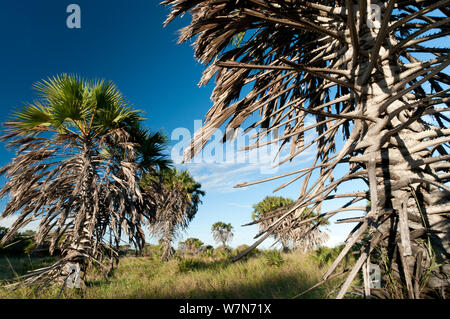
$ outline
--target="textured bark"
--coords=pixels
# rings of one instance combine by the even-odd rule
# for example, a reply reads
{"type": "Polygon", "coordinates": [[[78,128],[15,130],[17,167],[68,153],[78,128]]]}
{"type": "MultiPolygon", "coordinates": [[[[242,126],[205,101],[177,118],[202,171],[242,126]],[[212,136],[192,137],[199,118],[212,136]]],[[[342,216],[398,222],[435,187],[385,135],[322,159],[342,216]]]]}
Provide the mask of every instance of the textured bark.
{"type": "MultiPolygon", "coordinates": [[[[80,178],[81,190],[79,194],[82,203],[78,212],[75,218],[75,225],[71,237],[69,246],[62,252],[62,256],[65,260],[67,264],[78,264],[82,273],[85,274],[86,268],[88,266],[89,258],[94,256],[93,250],[95,246],[93,236],[95,224],[96,216],[94,208],[93,197],[94,189],[93,185],[94,181],[94,168],[91,154],[90,154],[92,147],[87,141],[83,146],[83,151],[81,157],[81,174],[80,178]]],[[[61,273],[63,280],[68,275],[66,266],[64,266],[61,273]]],[[[84,281],[81,285],[84,286],[84,281]]]]}
{"type": "Polygon", "coordinates": [[[165,221],[167,222],[163,222],[163,235],[161,239],[161,244],[163,248],[162,260],[167,261],[169,261],[173,255],[173,250],[172,245],[174,238],[175,229],[174,225],[171,224],[170,221],[165,221]]]}
{"type": "MultiPolygon", "coordinates": [[[[215,87],[212,94],[213,106],[206,115],[204,126],[195,136],[185,155],[187,161],[201,150],[218,127],[226,126],[226,131],[238,128],[257,111],[261,117],[248,126],[262,128],[255,136],[254,144],[247,146],[247,150],[272,144],[280,144],[280,151],[290,143],[290,153],[281,160],[280,165],[293,159],[312,146],[317,146],[316,156],[311,167],[237,186],[242,187],[290,176],[290,180],[276,189],[281,189],[298,180],[302,181],[299,197],[292,207],[278,213],[275,220],[256,236],[258,240],[237,259],[258,245],[275,231],[299,209],[319,209],[323,201],[348,197],[348,202],[340,208],[320,214],[314,219],[327,219],[344,211],[359,210],[363,215],[346,221],[358,223],[347,239],[345,247],[324,276],[324,280],[330,278],[351,248],[358,243],[362,247],[360,256],[337,296],[342,299],[368,258],[382,267],[384,283],[383,289],[369,289],[368,296],[398,298],[447,297],[450,284],[448,277],[450,189],[449,158],[450,131],[448,127],[449,77],[444,73],[450,62],[447,48],[437,48],[425,41],[446,38],[450,19],[449,1],[336,1],[331,5],[329,1],[260,1],[254,0],[233,2],[165,0],[172,9],[166,23],[186,12],[192,13],[192,22],[180,32],[180,43],[195,37],[195,57],[207,66],[200,83],[205,84],[215,75],[215,87]],[[367,190],[333,194],[340,185],[361,179],[368,185],[367,190]],[[334,178],[336,168],[349,164],[345,176],[334,178]],[[368,22],[372,9],[379,9],[380,20],[368,22]],[[371,202],[370,212],[365,206],[353,206],[364,199],[371,202]],[[306,142],[306,132],[315,132],[312,141],[306,142]],[[340,131],[345,142],[337,149],[340,131]],[[241,39],[239,45],[230,46],[239,35],[241,39]],[[427,53],[426,57],[417,58],[417,53],[427,53]],[[311,117],[316,121],[306,126],[311,117]],[[242,97],[243,87],[249,88],[242,97]],[[269,136],[269,142],[260,141],[269,136]],[[319,176],[312,180],[315,171],[319,176]]],[[[296,223],[297,229],[315,218],[296,223]]]]}
{"type": "MultiPolygon", "coordinates": [[[[384,119],[379,111],[384,103],[404,87],[400,87],[396,90],[386,86],[386,82],[401,78],[396,61],[389,60],[382,66],[386,76],[378,82],[369,85],[366,94],[361,96],[363,104],[359,109],[365,109],[368,116],[380,119],[374,123],[367,123],[367,132],[364,138],[364,143],[372,145],[364,151],[363,157],[367,160],[361,164],[369,168],[371,158],[375,160],[376,185],[370,189],[376,191],[376,195],[370,194],[374,215],[372,224],[368,231],[379,232],[386,235],[380,245],[388,255],[392,256],[391,264],[387,268],[379,258],[378,262],[384,271],[392,273],[393,282],[388,283],[401,289],[395,297],[421,298],[426,296],[445,297],[450,286],[450,279],[448,275],[450,268],[448,263],[450,224],[446,216],[438,214],[427,214],[430,208],[438,206],[442,203],[448,203],[449,191],[435,185],[442,183],[434,164],[416,165],[433,157],[429,149],[417,150],[424,142],[421,136],[433,129],[421,120],[407,124],[416,114],[409,110],[398,111],[407,103],[413,104],[418,97],[411,95],[406,95],[403,100],[390,103],[386,109],[387,114],[397,114],[388,125],[379,125],[384,119]],[[423,287],[413,292],[412,274],[423,287]],[[391,211],[392,217],[388,219],[378,218],[391,211]],[[405,127],[393,134],[388,128],[405,127]],[[416,265],[415,257],[419,254],[423,256],[416,265]],[[422,234],[414,238],[413,232],[422,234]],[[413,269],[421,269],[420,273],[415,273],[413,269]],[[382,138],[389,133],[389,139],[382,138]],[[434,268],[436,264],[442,265],[434,268]]],[[[383,48],[379,51],[386,52],[391,48],[383,48]]],[[[362,66],[360,75],[366,71],[362,66]]]]}

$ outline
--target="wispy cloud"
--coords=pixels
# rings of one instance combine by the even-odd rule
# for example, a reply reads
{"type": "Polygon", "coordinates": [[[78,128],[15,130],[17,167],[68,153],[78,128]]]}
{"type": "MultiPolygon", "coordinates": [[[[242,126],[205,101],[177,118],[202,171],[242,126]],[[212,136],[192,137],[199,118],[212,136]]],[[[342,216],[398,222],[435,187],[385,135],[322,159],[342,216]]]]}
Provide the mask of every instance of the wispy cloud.
{"type": "Polygon", "coordinates": [[[233,192],[239,189],[233,187],[241,183],[256,180],[267,177],[275,176],[292,170],[303,166],[314,158],[313,151],[309,151],[296,157],[290,162],[273,169],[272,158],[266,158],[260,162],[252,163],[189,163],[178,165],[180,168],[189,170],[196,180],[200,182],[205,190],[210,192],[227,193],[233,192]]]}
{"type": "MultiPolygon", "coordinates": [[[[278,154],[280,143],[272,144],[246,151],[239,151],[244,145],[250,145],[251,138],[249,138],[250,132],[246,136],[224,144],[219,142],[220,138],[216,137],[210,142],[188,163],[180,164],[176,164],[180,168],[189,170],[196,180],[202,184],[203,189],[210,193],[229,193],[239,190],[233,187],[238,184],[261,179],[267,177],[276,176],[303,167],[314,158],[316,149],[314,145],[299,154],[290,161],[284,164],[278,165],[281,161],[290,155],[290,151],[289,147],[284,147],[278,154]]],[[[305,143],[307,144],[314,138],[312,134],[307,133],[305,136],[305,143]]],[[[269,136],[260,141],[262,143],[272,137],[269,136]]]]}

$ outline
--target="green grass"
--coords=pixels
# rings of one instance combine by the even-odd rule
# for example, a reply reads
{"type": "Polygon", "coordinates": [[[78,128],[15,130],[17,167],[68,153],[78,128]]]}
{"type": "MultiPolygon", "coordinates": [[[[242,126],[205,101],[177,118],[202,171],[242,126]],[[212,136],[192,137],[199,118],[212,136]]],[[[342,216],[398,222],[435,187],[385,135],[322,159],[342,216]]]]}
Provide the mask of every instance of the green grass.
{"type": "MultiPolygon", "coordinates": [[[[265,254],[232,263],[229,258],[203,257],[180,259],[174,259],[169,262],[163,262],[155,258],[143,257],[128,257],[121,259],[119,266],[107,281],[99,272],[91,271],[86,281],[87,288],[84,292],[73,290],[63,292],[62,298],[152,298],[248,298],[252,299],[267,298],[290,298],[319,282],[328,267],[320,267],[318,262],[310,255],[306,255],[299,252],[277,254],[273,256],[265,254]]],[[[61,288],[56,286],[45,290],[35,296],[31,288],[21,288],[13,291],[0,287],[0,298],[57,298],[61,288]]],[[[325,285],[314,290],[303,296],[303,298],[330,298],[338,285],[344,279],[335,279],[325,285]]],[[[3,262],[0,262],[0,269],[5,272],[3,262]]],[[[19,265],[21,260],[11,261],[19,265]]]]}

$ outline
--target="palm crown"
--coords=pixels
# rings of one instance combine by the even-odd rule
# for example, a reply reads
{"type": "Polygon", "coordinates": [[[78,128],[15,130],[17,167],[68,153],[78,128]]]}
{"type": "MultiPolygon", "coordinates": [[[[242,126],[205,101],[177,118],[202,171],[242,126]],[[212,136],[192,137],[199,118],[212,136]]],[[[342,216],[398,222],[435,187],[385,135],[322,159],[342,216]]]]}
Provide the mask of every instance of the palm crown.
{"type": "MultiPolygon", "coordinates": [[[[306,208],[298,210],[293,214],[284,219],[282,223],[275,226],[271,236],[277,241],[280,241],[285,252],[290,249],[303,248],[304,251],[311,250],[326,242],[329,236],[318,227],[329,224],[324,218],[317,218],[318,214],[310,209],[306,208]],[[303,223],[307,218],[310,222],[303,223]]],[[[294,203],[292,199],[279,196],[266,196],[264,199],[253,206],[252,219],[255,221],[246,225],[251,225],[257,223],[261,233],[276,223],[280,212],[288,210],[293,207],[294,203]]]]}

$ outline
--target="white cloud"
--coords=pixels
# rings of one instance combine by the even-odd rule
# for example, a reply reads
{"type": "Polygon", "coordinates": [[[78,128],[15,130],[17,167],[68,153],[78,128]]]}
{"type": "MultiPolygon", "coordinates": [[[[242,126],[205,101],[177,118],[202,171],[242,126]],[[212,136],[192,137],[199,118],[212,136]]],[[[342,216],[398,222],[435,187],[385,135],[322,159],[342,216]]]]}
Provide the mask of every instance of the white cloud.
{"type": "Polygon", "coordinates": [[[337,246],[343,243],[346,238],[346,236],[329,235],[329,239],[323,244],[326,246],[332,248],[337,246]]]}
{"type": "MultiPolygon", "coordinates": [[[[235,185],[285,173],[304,166],[315,157],[316,148],[315,144],[299,154],[289,162],[281,165],[277,165],[282,160],[286,158],[290,155],[290,148],[287,144],[278,155],[280,142],[267,145],[246,151],[240,151],[241,148],[255,143],[255,139],[251,137],[258,131],[251,130],[243,135],[242,130],[238,131],[235,139],[224,144],[220,141],[224,133],[219,130],[216,131],[211,139],[205,146],[190,162],[182,164],[177,160],[181,151],[189,144],[191,135],[188,129],[184,129],[183,134],[183,139],[173,147],[177,156],[173,159],[179,168],[189,170],[195,179],[199,181],[207,192],[228,193],[236,191],[235,185]]],[[[314,139],[315,131],[309,131],[305,133],[305,145],[314,139]]],[[[263,138],[258,142],[263,143],[277,136],[270,132],[269,136],[263,138]]],[[[315,123],[310,120],[305,124],[308,125],[315,123]]]]}

